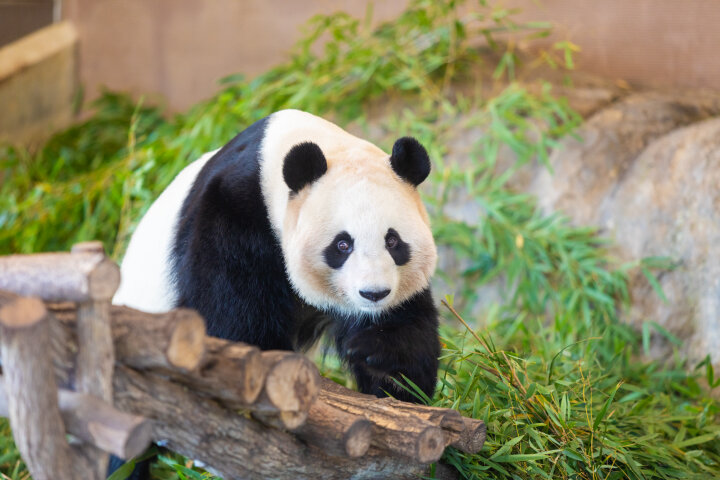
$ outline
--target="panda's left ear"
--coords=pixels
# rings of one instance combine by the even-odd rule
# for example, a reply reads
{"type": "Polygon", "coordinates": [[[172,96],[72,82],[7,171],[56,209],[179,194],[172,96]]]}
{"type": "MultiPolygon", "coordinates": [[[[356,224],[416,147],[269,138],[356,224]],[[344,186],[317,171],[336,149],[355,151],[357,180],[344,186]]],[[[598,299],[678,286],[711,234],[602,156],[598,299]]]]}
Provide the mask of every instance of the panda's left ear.
{"type": "Polygon", "coordinates": [[[429,174],[431,169],[429,157],[425,149],[415,138],[409,137],[404,137],[397,140],[393,147],[390,161],[392,169],[402,178],[415,186],[417,186],[425,180],[429,174]]]}
{"type": "Polygon", "coordinates": [[[284,159],[283,170],[283,175],[285,182],[290,189],[296,193],[306,186],[312,183],[326,173],[327,169],[327,164],[326,159],[321,149],[317,144],[310,142],[304,142],[294,146],[289,152],[284,159]]]}

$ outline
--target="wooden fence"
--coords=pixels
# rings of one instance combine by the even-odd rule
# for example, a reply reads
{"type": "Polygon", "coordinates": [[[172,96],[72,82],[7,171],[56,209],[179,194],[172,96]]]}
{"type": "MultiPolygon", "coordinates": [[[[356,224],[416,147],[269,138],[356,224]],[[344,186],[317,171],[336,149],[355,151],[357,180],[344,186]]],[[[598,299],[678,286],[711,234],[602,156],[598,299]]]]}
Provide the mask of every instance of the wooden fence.
{"type": "Polygon", "coordinates": [[[478,453],[486,439],[484,422],[463,417],[457,411],[411,404],[357,393],[320,377],[314,364],[302,354],[283,351],[261,351],[253,346],[206,336],[203,318],[191,310],[180,309],[161,314],[151,314],[110,304],[120,279],[118,266],[106,258],[100,243],[90,242],[76,245],[70,253],[0,256],[0,345],[2,365],[0,384],[0,415],[9,417],[16,444],[34,479],[104,479],[109,453],[126,459],[142,453],[154,440],[188,457],[199,460],[224,478],[290,479],[415,478],[450,445],[465,452],[478,453]]]}

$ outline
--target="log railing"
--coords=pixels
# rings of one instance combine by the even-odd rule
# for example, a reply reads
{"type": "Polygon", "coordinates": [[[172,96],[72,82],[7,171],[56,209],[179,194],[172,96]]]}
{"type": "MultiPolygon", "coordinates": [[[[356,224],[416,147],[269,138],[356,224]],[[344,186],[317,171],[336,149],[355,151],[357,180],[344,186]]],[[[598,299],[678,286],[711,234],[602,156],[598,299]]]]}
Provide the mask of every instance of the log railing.
{"type": "Polygon", "coordinates": [[[451,410],[423,406],[359,394],[320,377],[314,364],[301,354],[282,351],[260,351],[257,347],[206,336],[204,321],[193,311],[181,309],[162,314],[151,314],[109,304],[120,279],[117,266],[106,258],[98,242],[75,245],[71,253],[0,256],[0,344],[3,376],[0,380],[0,415],[9,417],[16,443],[35,480],[66,478],[104,479],[108,452],[125,459],[139,454],[153,441],[203,463],[226,478],[411,478],[423,473],[428,463],[438,460],[448,445],[473,454],[481,449],[485,439],[485,425],[451,410]],[[79,440],[70,445],[66,433],[79,440]]]}

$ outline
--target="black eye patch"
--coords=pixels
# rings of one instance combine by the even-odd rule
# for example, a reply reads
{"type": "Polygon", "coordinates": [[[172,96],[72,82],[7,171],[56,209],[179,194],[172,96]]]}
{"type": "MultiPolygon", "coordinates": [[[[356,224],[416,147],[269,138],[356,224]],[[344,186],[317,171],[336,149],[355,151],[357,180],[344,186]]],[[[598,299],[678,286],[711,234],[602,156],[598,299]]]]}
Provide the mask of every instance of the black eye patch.
{"type": "Polygon", "coordinates": [[[386,247],[396,265],[401,266],[409,262],[411,256],[410,245],[402,240],[397,231],[390,227],[385,237],[386,247]]]}
{"type": "Polygon", "coordinates": [[[323,251],[324,259],[330,268],[337,269],[341,268],[353,250],[353,246],[354,240],[347,232],[343,231],[337,235],[323,251]]]}

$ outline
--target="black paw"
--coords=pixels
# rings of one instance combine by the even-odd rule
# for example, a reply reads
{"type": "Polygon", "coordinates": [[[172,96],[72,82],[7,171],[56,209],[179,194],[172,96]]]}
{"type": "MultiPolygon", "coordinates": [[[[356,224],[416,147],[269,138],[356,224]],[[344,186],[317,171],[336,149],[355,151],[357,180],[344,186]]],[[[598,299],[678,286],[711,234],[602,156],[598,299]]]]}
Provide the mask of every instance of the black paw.
{"type": "Polygon", "coordinates": [[[373,370],[377,370],[379,374],[391,373],[392,371],[400,369],[404,366],[398,352],[393,350],[383,336],[384,332],[380,329],[374,329],[357,333],[346,340],[343,356],[347,362],[353,365],[363,366],[373,370]]]}

